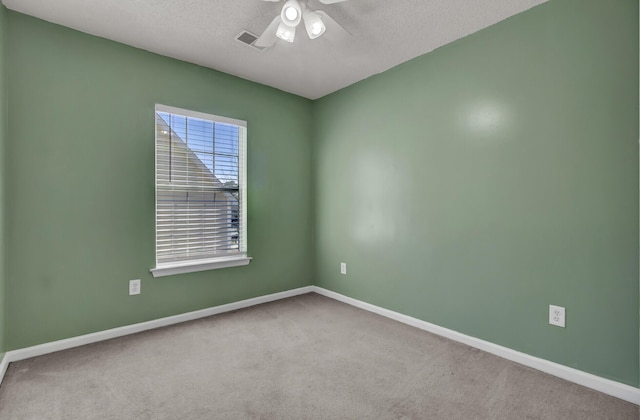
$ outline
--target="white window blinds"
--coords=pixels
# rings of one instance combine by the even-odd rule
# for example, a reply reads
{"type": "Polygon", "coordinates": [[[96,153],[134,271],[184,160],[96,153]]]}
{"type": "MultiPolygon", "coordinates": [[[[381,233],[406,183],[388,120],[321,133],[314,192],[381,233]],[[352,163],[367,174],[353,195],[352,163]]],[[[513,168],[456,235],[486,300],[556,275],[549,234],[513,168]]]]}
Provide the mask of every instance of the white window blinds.
{"type": "Polygon", "coordinates": [[[246,122],[156,104],[156,266],[244,255],[247,251],[246,212],[246,122]]]}

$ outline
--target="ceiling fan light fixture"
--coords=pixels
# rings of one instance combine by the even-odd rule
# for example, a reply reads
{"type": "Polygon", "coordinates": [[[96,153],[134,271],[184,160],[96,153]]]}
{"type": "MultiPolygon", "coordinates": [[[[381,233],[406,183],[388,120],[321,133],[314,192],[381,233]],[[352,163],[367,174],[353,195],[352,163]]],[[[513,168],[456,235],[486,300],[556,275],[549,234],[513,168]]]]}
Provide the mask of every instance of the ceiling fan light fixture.
{"type": "Polygon", "coordinates": [[[319,14],[308,10],[305,10],[303,17],[306,31],[310,39],[315,39],[322,35],[325,31],[326,27],[319,14]]]}
{"type": "Polygon", "coordinates": [[[297,0],[288,0],[284,5],[281,12],[281,18],[283,22],[287,25],[291,27],[296,27],[300,23],[302,16],[302,7],[297,0]]]}
{"type": "Polygon", "coordinates": [[[296,28],[288,25],[286,23],[282,22],[281,22],[277,29],[276,36],[281,39],[288,42],[292,43],[294,41],[295,37],[295,32],[296,28]]]}

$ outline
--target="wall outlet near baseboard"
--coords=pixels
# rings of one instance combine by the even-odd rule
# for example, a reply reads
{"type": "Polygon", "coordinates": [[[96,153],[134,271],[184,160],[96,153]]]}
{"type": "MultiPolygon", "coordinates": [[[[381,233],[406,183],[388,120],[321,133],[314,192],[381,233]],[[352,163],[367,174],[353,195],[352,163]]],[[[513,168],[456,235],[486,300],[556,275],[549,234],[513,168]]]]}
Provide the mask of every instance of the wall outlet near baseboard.
{"type": "Polygon", "coordinates": [[[129,295],[137,295],[141,293],[141,281],[140,279],[136,279],[134,280],[130,280],[129,283],[129,295]]]}
{"type": "Polygon", "coordinates": [[[549,324],[565,328],[565,308],[563,307],[553,305],[549,305],[549,324]]]}
{"type": "Polygon", "coordinates": [[[347,273],[347,264],[343,262],[341,262],[340,265],[340,273],[344,275],[348,274],[347,273]]]}

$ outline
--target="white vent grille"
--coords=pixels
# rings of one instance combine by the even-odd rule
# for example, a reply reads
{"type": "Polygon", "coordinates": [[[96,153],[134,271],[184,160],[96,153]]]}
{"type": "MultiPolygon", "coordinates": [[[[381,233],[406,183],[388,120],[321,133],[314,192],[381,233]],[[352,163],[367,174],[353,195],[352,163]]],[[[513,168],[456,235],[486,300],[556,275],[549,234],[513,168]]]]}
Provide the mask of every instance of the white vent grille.
{"type": "Polygon", "coordinates": [[[255,41],[260,37],[246,30],[241,31],[235,38],[235,40],[254,49],[258,51],[264,51],[267,47],[259,47],[254,45],[255,41]]]}

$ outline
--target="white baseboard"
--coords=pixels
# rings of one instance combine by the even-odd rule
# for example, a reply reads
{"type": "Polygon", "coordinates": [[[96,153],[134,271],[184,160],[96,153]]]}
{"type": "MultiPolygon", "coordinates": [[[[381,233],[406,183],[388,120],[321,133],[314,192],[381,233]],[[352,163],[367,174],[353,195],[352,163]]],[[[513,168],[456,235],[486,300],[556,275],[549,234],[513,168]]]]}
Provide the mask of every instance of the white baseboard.
{"type": "Polygon", "coordinates": [[[8,367],[9,362],[5,354],[0,362],[0,386],[1,384],[8,367]]]}
{"type": "Polygon", "coordinates": [[[640,406],[640,389],[523,353],[442,327],[396,312],[361,301],[346,296],[317,286],[308,286],[291,290],[244,300],[201,310],[107,330],[7,352],[0,362],[0,385],[9,363],[101,341],[188,321],[236,310],[260,304],[313,292],[397,321],[453,340],[535,369],[624,400],[640,406]]]}
{"type": "Polygon", "coordinates": [[[572,382],[621,399],[635,404],[640,405],[640,389],[562,365],[467,335],[396,312],[345,296],[341,294],[316,286],[312,286],[312,290],[319,294],[386,317],[411,326],[439,335],[515,362],[572,382]]]}
{"type": "Polygon", "coordinates": [[[257,297],[205,309],[149,321],[111,329],[34,346],[7,352],[0,363],[0,385],[9,363],[29,358],[43,355],[88,344],[111,339],[144,331],[193,320],[232,311],[282,299],[313,292],[312,285],[300,288],[257,297]]]}

